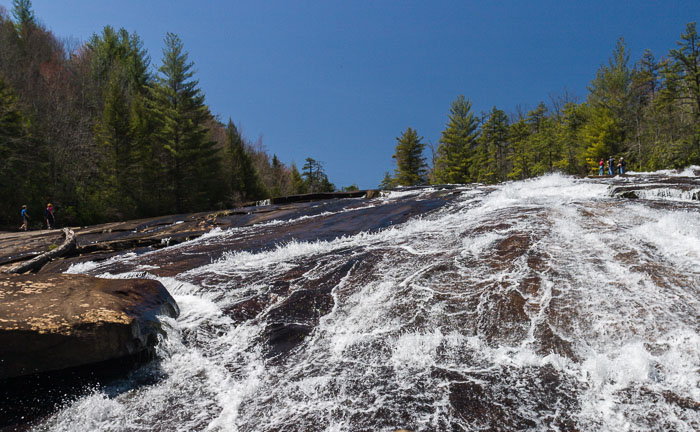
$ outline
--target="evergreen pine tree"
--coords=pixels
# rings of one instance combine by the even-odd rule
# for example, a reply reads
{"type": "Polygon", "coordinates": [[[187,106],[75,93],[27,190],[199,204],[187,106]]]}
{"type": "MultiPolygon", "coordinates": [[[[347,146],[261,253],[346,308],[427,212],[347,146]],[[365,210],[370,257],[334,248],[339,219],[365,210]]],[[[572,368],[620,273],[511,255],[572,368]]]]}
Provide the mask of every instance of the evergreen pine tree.
{"type": "Polygon", "coordinates": [[[587,122],[583,128],[582,133],[587,146],[585,154],[589,165],[589,170],[597,169],[597,163],[601,158],[607,161],[610,156],[616,157],[620,147],[619,144],[623,139],[623,134],[618,121],[613,116],[611,111],[604,106],[598,105],[590,107],[590,114],[587,122]]]}
{"type": "Polygon", "coordinates": [[[427,166],[423,151],[425,145],[422,141],[423,137],[419,137],[416,131],[409,127],[400,137],[396,137],[397,143],[394,156],[397,166],[395,173],[395,181],[397,185],[408,186],[424,184],[427,180],[427,166]]]}
{"type": "Polygon", "coordinates": [[[135,155],[132,145],[133,141],[131,134],[131,110],[120,85],[116,79],[111,84],[105,97],[103,113],[96,126],[96,136],[98,143],[102,147],[100,153],[102,157],[99,164],[99,170],[102,178],[99,184],[98,191],[99,197],[96,203],[105,203],[110,213],[106,216],[113,220],[118,215],[127,214],[131,218],[135,212],[132,194],[136,173],[134,169],[135,155]]]}
{"type": "Polygon", "coordinates": [[[141,114],[147,114],[132,105],[141,103],[147,92],[147,86],[151,79],[148,69],[150,59],[143,48],[140,38],[135,34],[131,35],[123,28],[118,31],[107,25],[101,35],[94,34],[86,46],[90,53],[94,97],[97,102],[100,113],[96,118],[95,127],[95,139],[100,149],[98,162],[99,174],[91,206],[101,208],[102,216],[111,220],[137,217],[142,213],[137,209],[140,203],[151,201],[139,195],[144,191],[140,184],[140,173],[144,170],[139,166],[150,161],[140,157],[144,149],[140,149],[135,145],[148,145],[148,139],[139,139],[134,135],[138,125],[131,123],[143,121],[133,116],[136,109],[141,114]]]}
{"type": "Polygon", "coordinates": [[[681,159],[686,159],[679,162],[683,165],[693,163],[698,163],[700,160],[700,35],[698,35],[695,22],[687,23],[686,32],[681,34],[681,41],[677,42],[678,49],[671,50],[670,55],[678,64],[681,71],[685,91],[682,94],[682,101],[690,106],[690,116],[692,119],[688,132],[688,149],[682,152],[681,159]]]}
{"type": "Polygon", "coordinates": [[[138,216],[156,216],[172,211],[167,198],[168,192],[167,168],[163,162],[166,158],[161,143],[155,138],[161,123],[159,119],[149,107],[150,100],[143,97],[135,97],[131,105],[131,131],[130,135],[133,141],[134,156],[136,161],[136,176],[138,180],[135,185],[133,193],[135,197],[138,216]]]}
{"type": "Polygon", "coordinates": [[[291,186],[292,194],[303,194],[308,192],[306,185],[302,176],[294,162],[292,162],[290,169],[291,186]]]}
{"type": "Polygon", "coordinates": [[[209,140],[206,122],[212,117],[204,101],[204,96],[198,87],[198,81],[193,79],[192,63],[188,61],[188,56],[179,37],[172,33],[167,33],[165,40],[165,47],[163,51],[163,63],[159,69],[159,73],[152,91],[153,110],[162,125],[156,136],[164,149],[169,180],[168,188],[172,198],[172,210],[179,212],[204,209],[221,199],[211,193],[219,176],[219,157],[215,142],[209,140]]]}
{"type": "Polygon", "coordinates": [[[655,131],[651,126],[655,121],[655,112],[653,107],[660,85],[659,71],[660,66],[651,51],[647,49],[632,72],[631,92],[633,109],[633,136],[629,137],[629,146],[628,153],[631,157],[630,163],[638,170],[646,166],[652,151],[651,144],[654,140],[655,131]]]}
{"type": "Polygon", "coordinates": [[[321,192],[332,192],[335,190],[335,186],[330,182],[325,172],[324,171],[322,162],[316,160],[310,157],[306,157],[305,164],[302,168],[303,172],[302,176],[305,177],[305,182],[308,192],[314,193],[321,192]]]}
{"type": "Polygon", "coordinates": [[[530,138],[530,145],[534,153],[539,156],[533,162],[531,175],[540,175],[552,171],[555,163],[560,159],[561,155],[560,141],[556,139],[556,134],[554,120],[547,116],[547,109],[542,101],[537,108],[528,113],[527,123],[530,128],[531,133],[530,138]]]}
{"type": "Polygon", "coordinates": [[[391,176],[389,172],[387,172],[389,171],[385,172],[384,177],[382,181],[379,185],[379,188],[384,189],[392,188],[392,187],[396,186],[395,179],[391,176]]]}
{"type": "Polygon", "coordinates": [[[634,117],[631,92],[632,72],[628,66],[629,56],[624,39],[620,38],[607,65],[601,66],[597,72],[596,77],[590,84],[588,88],[590,92],[588,99],[592,109],[591,123],[587,125],[586,135],[589,143],[587,154],[591,168],[595,168],[600,157],[616,156],[627,149],[628,143],[626,142],[634,117]]]}
{"type": "Polygon", "coordinates": [[[5,204],[0,210],[0,224],[5,225],[16,223],[16,210],[28,197],[21,195],[31,189],[30,185],[31,179],[30,175],[35,154],[26,131],[24,117],[18,108],[16,97],[7,83],[0,78],[0,202],[5,204]]]}
{"type": "Polygon", "coordinates": [[[226,143],[225,150],[226,170],[229,181],[229,188],[230,200],[236,204],[243,202],[263,199],[269,195],[264,186],[254,166],[252,159],[246,150],[243,138],[233,122],[229,119],[226,131],[226,143]]]}
{"type": "Polygon", "coordinates": [[[271,162],[272,173],[271,171],[272,177],[271,181],[272,187],[270,193],[270,195],[274,197],[286,195],[289,191],[289,175],[284,165],[274,153],[271,162]]]}
{"type": "Polygon", "coordinates": [[[32,9],[31,0],[13,0],[13,5],[12,14],[15,19],[15,24],[17,32],[21,39],[26,39],[34,26],[36,25],[35,17],[32,9]]]}
{"type": "Polygon", "coordinates": [[[564,106],[561,120],[556,125],[555,137],[558,141],[558,146],[561,150],[561,155],[558,161],[555,162],[555,168],[570,174],[583,175],[588,174],[589,165],[585,161],[585,143],[580,135],[583,127],[587,121],[584,105],[577,105],[576,103],[570,102],[564,106]]]}
{"type": "Polygon", "coordinates": [[[488,120],[484,123],[479,140],[479,152],[480,156],[478,181],[492,183],[506,180],[509,169],[509,155],[510,151],[509,132],[509,121],[504,111],[498,109],[494,106],[490,112],[488,120]]]}
{"type": "Polygon", "coordinates": [[[449,120],[440,140],[440,144],[437,151],[438,155],[434,169],[434,175],[436,183],[467,183],[474,178],[474,169],[471,165],[472,154],[476,145],[476,140],[478,136],[478,121],[471,112],[471,102],[461,94],[457,100],[453,102],[450,109],[449,120]]]}
{"type": "Polygon", "coordinates": [[[532,175],[532,167],[534,163],[535,155],[530,139],[531,135],[530,128],[523,118],[517,122],[511,124],[509,134],[513,149],[510,157],[513,168],[507,176],[511,179],[521,180],[528,178],[532,175]]]}
{"type": "Polygon", "coordinates": [[[316,175],[315,173],[317,169],[317,161],[310,157],[305,158],[305,163],[302,169],[302,174],[309,189],[312,190],[315,182],[316,182],[316,175]]]}

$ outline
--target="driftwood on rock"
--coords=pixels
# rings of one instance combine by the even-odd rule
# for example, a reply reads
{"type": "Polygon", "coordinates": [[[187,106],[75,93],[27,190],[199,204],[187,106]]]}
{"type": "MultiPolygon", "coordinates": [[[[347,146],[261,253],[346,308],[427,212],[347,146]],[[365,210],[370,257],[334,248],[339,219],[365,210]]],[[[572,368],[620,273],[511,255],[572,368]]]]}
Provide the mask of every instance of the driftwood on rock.
{"type": "Polygon", "coordinates": [[[63,231],[65,239],[63,243],[58,247],[42,254],[30,260],[6,269],[3,273],[14,274],[19,274],[37,270],[51,260],[62,256],[76,248],[76,237],[74,232],[68,228],[64,228],[63,231]]]}

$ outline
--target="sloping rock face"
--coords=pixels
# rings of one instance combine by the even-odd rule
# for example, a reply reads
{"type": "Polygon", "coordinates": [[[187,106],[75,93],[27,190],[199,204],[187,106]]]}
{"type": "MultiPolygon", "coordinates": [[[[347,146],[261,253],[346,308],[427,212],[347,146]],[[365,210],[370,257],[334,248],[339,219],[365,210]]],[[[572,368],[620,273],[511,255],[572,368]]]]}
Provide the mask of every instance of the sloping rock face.
{"type": "Polygon", "coordinates": [[[162,330],[156,315],[178,316],[179,311],[176,303],[159,281],[140,279],[126,280],[100,279],[83,275],[56,275],[4,276],[0,277],[0,379],[4,379],[43,372],[54,371],[137,355],[148,355],[155,345],[158,332],[162,330]]]}
{"type": "MultiPolygon", "coordinates": [[[[36,430],[71,430],[86,423],[89,430],[224,430],[253,431],[398,430],[428,431],[439,430],[698,430],[698,348],[697,313],[700,296],[700,201],[692,197],[700,185],[695,177],[644,175],[583,180],[557,175],[493,186],[471,185],[396,190],[374,199],[346,199],[264,206],[205,215],[183,215],[85,229],[78,233],[78,252],[42,267],[40,275],[64,271],[162,279],[182,304],[183,316],[173,324],[156,368],[144,368],[77,401],[65,401],[34,416],[36,430]],[[210,230],[195,241],[183,242],[205,229],[210,230]],[[636,198],[619,194],[632,191],[636,198]]],[[[0,382],[0,431],[8,415],[0,382]]],[[[39,401],[13,399],[16,406],[43,406],[39,401]]],[[[25,413],[14,417],[17,424],[27,423],[25,413]]]]}

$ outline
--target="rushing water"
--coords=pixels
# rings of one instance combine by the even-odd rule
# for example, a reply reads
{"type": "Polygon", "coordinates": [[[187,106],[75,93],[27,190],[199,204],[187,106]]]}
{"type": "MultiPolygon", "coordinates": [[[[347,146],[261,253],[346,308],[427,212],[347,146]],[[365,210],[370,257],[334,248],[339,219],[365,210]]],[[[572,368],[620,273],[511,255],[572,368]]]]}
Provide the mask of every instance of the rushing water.
{"type": "Polygon", "coordinates": [[[150,277],[159,279],[175,297],[182,311],[178,320],[164,319],[168,333],[159,346],[159,360],[140,369],[122,381],[103,386],[72,402],[37,426],[36,430],[385,431],[405,428],[416,431],[475,430],[700,431],[700,203],[684,192],[639,194],[639,200],[612,197],[611,182],[654,182],[643,175],[619,180],[583,180],[557,175],[496,186],[465,186],[449,191],[455,196],[444,206],[383,229],[316,241],[290,241],[247,251],[235,248],[244,239],[284,232],[313,217],[332,230],[336,222],[361,217],[392,203],[427,199],[436,191],[428,189],[390,193],[377,200],[361,201],[351,208],[223,231],[218,229],[196,240],[145,254],[74,266],[70,271],[117,278],[150,277]],[[174,274],[163,270],[172,260],[218,250],[215,258],[174,274]],[[277,344],[278,328],[289,329],[277,344]]]}

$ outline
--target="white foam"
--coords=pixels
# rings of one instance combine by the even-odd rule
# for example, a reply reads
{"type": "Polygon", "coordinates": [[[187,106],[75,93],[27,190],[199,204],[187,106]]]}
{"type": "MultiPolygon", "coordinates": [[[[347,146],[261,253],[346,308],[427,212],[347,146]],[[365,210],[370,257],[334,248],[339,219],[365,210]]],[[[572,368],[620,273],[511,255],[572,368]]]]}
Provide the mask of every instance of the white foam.
{"type": "Polygon", "coordinates": [[[391,360],[396,369],[410,373],[410,369],[421,368],[423,369],[435,365],[436,361],[436,351],[442,342],[443,336],[439,329],[433,332],[417,332],[405,333],[401,335],[393,341],[392,355],[391,360]]]}
{"type": "MultiPolygon", "coordinates": [[[[536,179],[495,186],[460,186],[458,198],[445,207],[380,231],[315,242],[288,242],[260,252],[230,252],[211,263],[170,278],[158,278],[177,299],[182,311],[178,320],[165,319],[168,335],[159,348],[164,378],[156,384],[108,399],[99,391],[75,403],[49,421],[55,430],[83,422],[96,430],[149,428],[207,430],[312,430],[320,426],[326,430],[382,429],[359,421],[395,413],[416,430],[441,430],[456,425],[467,430],[479,426],[453,409],[449,391],[455,382],[470,381],[484,388],[486,405],[505,395],[517,408],[506,413],[530,419],[539,431],[556,428],[545,418],[567,417],[581,430],[645,430],[645,414],[661,419],[673,430],[690,430],[698,415],[666,402],[663,395],[672,393],[689,400],[700,400],[700,338],[697,327],[700,250],[700,220],[697,212],[654,209],[638,202],[610,199],[606,184],[555,174],[536,179]],[[282,278],[289,282],[288,292],[314,287],[314,281],[328,276],[351,257],[359,262],[332,287],[333,305],[308,335],[278,363],[264,358],[266,312],[288,299],[288,293],[273,286],[282,278]],[[256,318],[236,321],[224,312],[230,305],[260,296],[267,304],[256,318]],[[500,262],[493,245],[513,234],[527,241],[510,249],[500,262]],[[554,387],[543,386],[541,370],[554,375],[554,387]],[[536,331],[549,325],[554,335],[544,342],[536,331]],[[290,282],[287,271],[302,269],[290,282]],[[170,413],[178,411],[183,417],[172,420],[170,413]],[[526,300],[520,311],[519,295],[526,300]]],[[[298,219],[224,231],[214,230],[185,247],[226,245],[231,236],[256,235],[269,226],[298,223],[298,219]]],[[[102,277],[152,277],[138,256],[126,257],[134,271],[102,277]]],[[[423,191],[391,192],[385,200],[420,197],[423,191]]],[[[83,270],[99,274],[102,263],[91,263],[83,270]]]]}
{"type": "Polygon", "coordinates": [[[645,188],[634,192],[639,198],[646,199],[657,199],[679,201],[697,201],[696,197],[700,196],[700,188],[686,190],[682,190],[675,188],[662,187],[658,188],[645,188]]]}
{"type": "Polygon", "coordinates": [[[73,264],[72,263],[69,267],[65,272],[67,274],[78,274],[87,273],[94,269],[98,267],[98,263],[91,261],[82,262],[73,264]]]}
{"type": "Polygon", "coordinates": [[[462,242],[463,248],[462,255],[469,254],[476,256],[478,256],[487,251],[490,246],[498,240],[504,237],[495,232],[490,231],[480,236],[465,238],[462,242]]]}
{"type": "Polygon", "coordinates": [[[639,209],[656,220],[644,223],[632,229],[630,233],[654,245],[665,255],[695,267],[700,261],[700,213],[694,212],[682,211],[671,213],[639,209]]]}
{"type": "Polygon", "coordinates": [[[498,209],[512,206],[533,205],[544,205],[548,203],[556,202],[564,205],[571,202],[606,197],[607,191],[606,185],[578,180],[572,177],[554,173],[528,180],[516,182],[509,182],[504,184],[499,192],[492,193],[485,201],[483,207],[479,210],[489,212],[498,209]]]}

